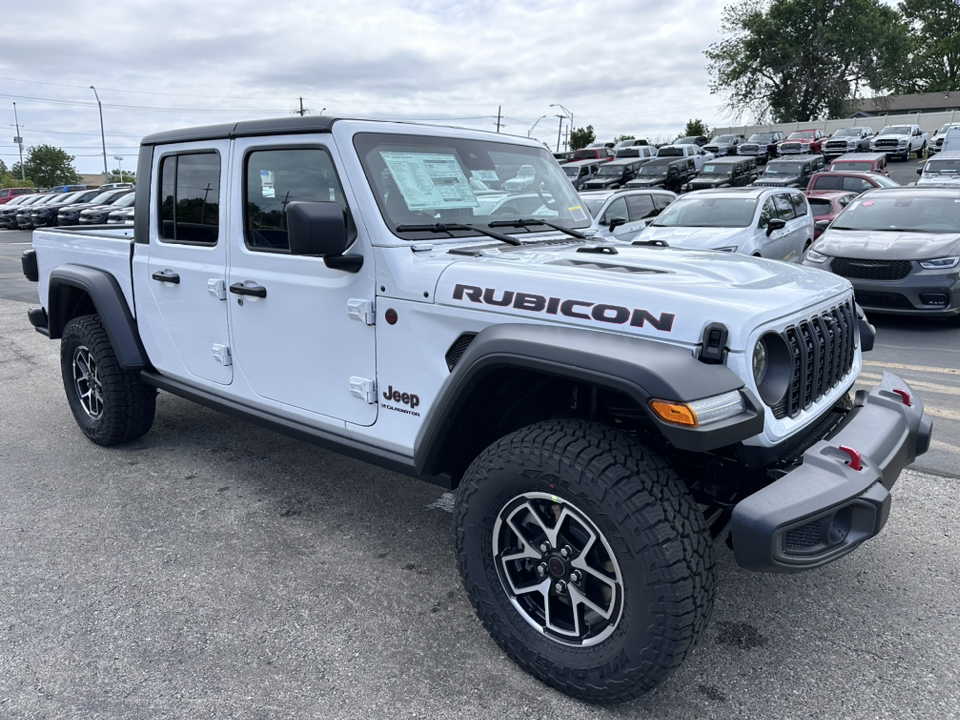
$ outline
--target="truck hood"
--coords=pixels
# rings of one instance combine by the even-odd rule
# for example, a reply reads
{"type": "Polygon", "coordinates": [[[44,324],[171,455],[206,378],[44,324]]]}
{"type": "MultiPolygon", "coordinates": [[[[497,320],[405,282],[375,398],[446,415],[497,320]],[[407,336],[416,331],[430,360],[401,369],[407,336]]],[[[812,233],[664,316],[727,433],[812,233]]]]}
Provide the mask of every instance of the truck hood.
{"type": "Polygon", "coordinates": [[[699,345],[705,326],[718,321],[729,329],[728,348],[742,352],[752,331],[760,325],[845,296],[852,292],[847,279],[807,267],[732,254],[685,249],[616,245],[616,254],[576,252],[578,248],[591,247],[580,244],[561,250],[506,248],[501,252],[485,250],[483,256],[462,259],[445,266],[437,280],[436,303],[477,312],[480,319],[489,312],[513,317],[520,322],[555,323],[646,337],[691,346],[699,345]]]}
{"type": "Polygon", "coordinates": [[[946,233],[942,234],[883,231],[860,231],[838,230],[831,228],[823,233],[816,244],[816,250],[830,256],[860,259],[907,260],[922,260],[957,255],[960,251],[960,233],[946,233]]]}
{"type": "Polygon", "coordinates": [[[960,187],[960,174],[924,174],[917,180],[916,185],[922,186],[960,187]]]}
{"type": "Polygon", "coordinates": [[[904,140],[908,142],[912,139],[913,135],[893,134],[879,134],[871,138],[874,142],[881,139],[888,140],[892,139],[897,141],[904,140]]]}
{"type": "Polygon", "coordinates": [[[666,177],[648,177],[650,178],[638,179],[633,179],[627,183],[627,187],[634,188],[650,187],[664,184],[666,180],[666,177]]]}
{"type": "Polygon", "coordinates": [[[762,176],[754,182],[754,186],[779,187],[786,187],[799,184],[800,176],[786,176],[770,177],[762,176]]]}

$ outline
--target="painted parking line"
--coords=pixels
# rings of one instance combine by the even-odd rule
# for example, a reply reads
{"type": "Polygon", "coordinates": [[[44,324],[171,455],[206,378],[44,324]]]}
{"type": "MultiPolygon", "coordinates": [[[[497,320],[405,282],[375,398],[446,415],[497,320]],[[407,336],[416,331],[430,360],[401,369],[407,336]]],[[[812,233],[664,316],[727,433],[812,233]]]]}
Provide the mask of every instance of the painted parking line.
{"type": "Polygon", "coordinates": [[[917,372],[939,373],[943,374],[960,375],[960,368],[948,368],[928,366],[922,366],[894,363],[869,361],[865,361],[863,366],[879,367],[888,369],[905,370],[917,372]]]}
{"type": "MultiPolygon", "coordinates": [[[[912,379],[908,381],[911,387],[937,393],[960,396],[960,387],[931,383],[912,379]]],[[[868,380],[875,381],[882,380],[882,375],[870,373],[861,373],[860,377],[868,380]]]]}

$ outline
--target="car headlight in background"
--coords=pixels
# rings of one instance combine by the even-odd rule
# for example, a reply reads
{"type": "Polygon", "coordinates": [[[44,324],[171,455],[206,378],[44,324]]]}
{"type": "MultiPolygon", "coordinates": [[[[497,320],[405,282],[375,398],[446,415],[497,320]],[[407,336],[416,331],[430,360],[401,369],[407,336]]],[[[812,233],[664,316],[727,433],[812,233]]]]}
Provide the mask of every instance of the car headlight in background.
{"type": "Polygon", "coordinates": [[[920,266],[925,269],[934,270],[947,269],[955,267],[960,263],[960,257],[947,257],[921,261],[919,261],[920,266]]]}
{"type": "Polygon", "coordinates": [[[819,253],[812,249],[807,251],[805,259],[817,263],[822,263],[828,260],[830,257],[819,253]]]}

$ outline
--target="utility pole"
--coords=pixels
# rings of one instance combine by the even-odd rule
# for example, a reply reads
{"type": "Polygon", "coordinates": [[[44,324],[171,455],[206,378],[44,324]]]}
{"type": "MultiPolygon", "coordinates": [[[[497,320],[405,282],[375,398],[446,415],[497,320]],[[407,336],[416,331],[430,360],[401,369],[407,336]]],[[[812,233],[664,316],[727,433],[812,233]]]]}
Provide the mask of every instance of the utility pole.
{"type": "Polygon", "coordinates": [[[299,98],[299,114],[301,117],[305,115],[305,110],[303,106],[303,99],[301,95],[299,98]]]}
{"type": "Polygon", "coordinates": [[[22,155],[23,143],[20,134],[15,101],[13,105],[15,113],[16,133],[16,136],[13,141],[19,145],[19,151],[21,170],[21,178],[23,183],[25,184],[25,172],[22,155]]]}
{"type": "Polygon", "coordinates": [[[501,132],[500,131],[501,123],[501,114],[502,106],[498,106],[497,127],[497,133],[501,132]]]}
{"type": "Polygon", "coordinates": [[[105,139],[102,112],[102,105],[99,99],[98,94],[94,86],[90,85],[90,89],[94,91],[99,110],[100,118],[101,132],[103,156],[105,184],[109,184],[109,174],[107,164],[105,145],[105,139]]]}
{"type": "Polygon", "coordinates": [[[561,136],[562,135],[563,121],[565,117],[564,115],[556,115],[559,119],[558,132],[558,136],[557,140],[556,151],[559,152],[561,136]]]}

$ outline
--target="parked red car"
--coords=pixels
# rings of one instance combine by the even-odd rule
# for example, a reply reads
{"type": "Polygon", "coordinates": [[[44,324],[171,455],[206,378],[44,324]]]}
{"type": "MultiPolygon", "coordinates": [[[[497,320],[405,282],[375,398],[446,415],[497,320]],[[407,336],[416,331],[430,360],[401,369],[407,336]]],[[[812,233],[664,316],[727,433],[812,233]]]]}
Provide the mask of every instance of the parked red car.
{"type": "Polygon", "coordinates": [[[30,194],[37,192],[31,188],[2,188],[0,191],[0,205],[5,204],[15,197],[30,194]]]}
{"type": "Polygon", "coordinates": [[[813,174],[807,187],[807,192],[820,191],[844,191],[860,193],[877,188],[899,187],[901,185],[885,175],[868,172],[850,172],[838,171],[832,172],[828,171],[813,174]]]}
{"type": "Polygon", "coordinates": [[[791,133],[779,146],[778,151],[781,156],[792,154],[820,154],[822,151],[822,145],[824,137],[824,133],[820,130],[809,129],[811,130],[799,130],[791,133]]]}
{"type": "Polygon", "coordinates": [[[805,193],[814,218],[814,239],[818,238],[824,230],[816,225],[821,221],[832,222],[836,217],[851,201],[857,197],[859,193],[844,191],[815,191],[805,193]]]}
{"type": "Polygon", "coordinates": [[[596,160],[600,162],[607,162],[613,160],[615,155],[610,148],[604,147],[589,147],[575,151],[572,161],[591,160],[596,160]]]}

